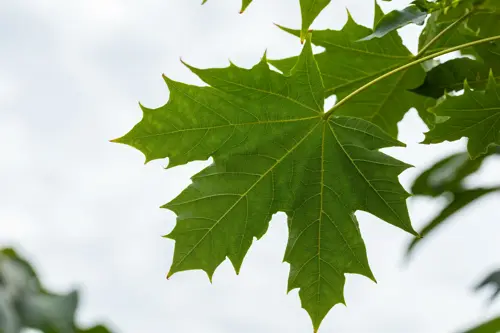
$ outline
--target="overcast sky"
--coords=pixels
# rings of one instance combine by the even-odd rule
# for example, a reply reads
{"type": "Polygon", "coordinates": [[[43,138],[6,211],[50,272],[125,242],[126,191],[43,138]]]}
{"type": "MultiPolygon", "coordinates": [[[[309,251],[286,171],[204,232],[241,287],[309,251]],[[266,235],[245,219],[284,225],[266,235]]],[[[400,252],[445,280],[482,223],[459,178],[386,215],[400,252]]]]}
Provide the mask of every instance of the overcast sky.
{"type": "MultiPolygon", "coordinates": [[[[158,207],[174,197],[190,182],[189,177],[209,162],[198,162],[165,171],[166,160],[145,164],[141,152],[107,141],[126,133],[141,117],[138,101],[149,107],[158,107],[168,100],[168,90],[161,77],[162,72],[178,81],[201,84],[180,62],[180,58],[198,67],[220,67],[228,65],[228,59],[241,66],[250,67],[258,61],[267,48],[269,59],[295,55],[301,50],[298,41],[273,26],[273,22],[293,27],[300,25],[299,0],[255,0],[244,15],[238,15],[240,3],[236,0],[211,0],[203,6],[196,0],[2,0],[0,4],[0,246],[14,246],[33,262],[49,289],[64,292],[76,287],[82,291],[78,321],[86,326],[101,320],[123,333],[277,333],[304,333],[313,331],[307,313],[301,309],[297,290],[285,295],[289,265],[282,262],[287,236],[284,214],[275,215],[267,235],[253,245],[238,277],[227,261],[216,271],[212,286],[202,271],[177,273],[168,281],[164,278],[172,258],[174,242],[160,237],[174,228],[175,214],[158,207]]],[[[348,276],[346,291],[347,307],[337,305],[325,319],[320,332],[351,333],[434,333],[451,332],[500,313],[500,302],[486,307],[487,294],[474,294],[470,288],[489,271],[500,266],[500,230],[499,195],[491,195],[468,209],[423,244],[409,263],[404,262],[403,252],[411,236],[365,213],[357,213],[367,246],[369,259],[379,284],[359,276],[348,276]]],[[[416,166],[400,176],[407,190],[416,174],[445,154],[463,149],[465,141],[429,146],[418,145],[427,129],[414,111],[410,111],[400,125],[400,138],[409,148],[387,149],[390,154],[416,166]]],[[[346,4],[357,22],[371,26],[373,10],[371,0],[334,0],[314,24],[315,28],[340,28],[346,20],[346,4]]],[[[411,217],[418,230],[445,202],[414,198],[408,200],[411,217]]],[[[499,161],[490,158],[477,177],[469,180],[470,184],[500,184],[499,161]]],[[[411,49],[415,51],[418,27],[409,27],[400,32],[411,49]]],[[[405,1],[392,1],[397,6],[405,1]]]]}

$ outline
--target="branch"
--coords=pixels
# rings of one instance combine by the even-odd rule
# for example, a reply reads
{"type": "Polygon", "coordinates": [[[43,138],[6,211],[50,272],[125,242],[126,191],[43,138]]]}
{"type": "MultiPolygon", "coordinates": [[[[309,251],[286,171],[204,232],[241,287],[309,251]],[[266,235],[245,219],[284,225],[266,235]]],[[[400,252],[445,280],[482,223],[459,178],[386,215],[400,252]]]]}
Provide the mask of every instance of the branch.
{"type": "Polygon", "coordinates": [[[437,52],[431,54],[420,58],[410,62],[386,73],[378,77],[362,86],[351,93],[342,99],[329,110],[323,117],[326,121],[333,113],[337,109],[344,104],[357,95],[382,80],[397,73],[407,69],[413,66],[448,53],[460,50],[461,49],[498,40],[500,39],[500,35],[498,35],[466,43],[456,46],[437,52]]]}

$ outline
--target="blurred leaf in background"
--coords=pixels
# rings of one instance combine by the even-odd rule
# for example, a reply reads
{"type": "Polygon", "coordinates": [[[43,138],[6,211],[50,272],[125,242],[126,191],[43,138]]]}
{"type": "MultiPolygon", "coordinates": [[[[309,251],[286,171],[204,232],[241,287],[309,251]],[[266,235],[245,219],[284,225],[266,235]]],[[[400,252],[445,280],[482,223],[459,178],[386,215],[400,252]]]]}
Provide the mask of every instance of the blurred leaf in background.
{"type": "Polygon", "coordinates": [[[42,285],[35,271],[28,261],[19,256],[14,249],[10,248],[0,249],[0,333],[20,333],[25,328],[35,329],[45,333],[111,333],[105,326],[98,326],[88,329],[77,328],[74,322],[75,314],[78,304],[78,293],[75,289],[67,294],[58,294],[47,291],[42,285]]]}
{"type": "Polygon", "coordinates": [[[413,238],[407,249],[407,254],[411,253],[417,245],[421,243],[426,237],[464,208],[480,199],[486,195],[500,191],[500,186],[486,187],[466,188],[464,184],[465,179],[479,170],[486,158],[495,155],[500,155],[498,148],[490,148],[489,154],[471,160],[467,152],[453,154],[442,159],[421,173],[415,180],[410,191],[415,195],[434,197],[445,197],[448,201],[441,211],[419,231],[421,238],[413,238]]]}

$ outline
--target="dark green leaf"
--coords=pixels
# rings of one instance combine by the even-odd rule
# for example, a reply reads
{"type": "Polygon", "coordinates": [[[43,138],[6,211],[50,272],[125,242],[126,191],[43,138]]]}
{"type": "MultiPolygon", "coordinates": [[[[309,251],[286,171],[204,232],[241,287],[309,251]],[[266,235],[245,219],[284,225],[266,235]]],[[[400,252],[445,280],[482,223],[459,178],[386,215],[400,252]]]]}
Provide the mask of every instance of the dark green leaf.
{"type": "Polygon", "coordinates": [[[428,14],[426,11],[422,11],[418,6],[412,5],[402,10],[394,10],[384,16],[376,25],[373,33],[361,39],[361,41],[368,40],[375,38],[380,38],[386,35],[391,32],[403,27],[409,24],[423,25],[428,14]]]}
{"type": "Polygon", "coordinates": [[[468,151],[471,157],[475,158],[487,152],[490,146],[500,144],[500,90],[492,74],[491,74],[485,91],[473,91],[466,85],[464,94],[460,96],[448,96],[432,110],[438,116],[449,117],[449,119],[436,125],[433,129],[426,133],[426,137],[423,143],[439,143],[445,141],[453,141],[465,137],[469,137],[468,146],[468,151]]]}
{"type": "MultiPolygon", "coordinates": [[[[468,26],[474,33],[477,38],[485,38],[500,35],[500,13],[481,12],[469,18],[468,26]]],[[[472,54],[484,63],[487,68],[492,69],[494,73],[500,73],[500,43],[498,41],[475,46],[473,49],[465,50],[464,53],[472,54]]]]}
{"type": "Polygon", "coordinates": [[[412,252],[416,246],[422,242],[426,237],[463,208],[471,204],[476,200],[487,194],[500,190],[500,188],[477,188],[479,189],[464,190],[458,191],[453,193],[453,198],[442,211],[423,228],[420,232],[421,238],[414,238],[409,245],[407,251],[408,254],[412,252]]]}
{"type": "MultiPolygon", "coordinates": [[[[321,72],[327,96],[336,95],[337,100],[341,99],[375,78],[397,67],[410,61],[412,55],[404,45],[398,34],[394,31],[379,39],[359,42],[359,39],[371,33],[371,29],[359,25],[349,16],[346,24],[341,31],[329,30],[314,31],[312,38],[313,44],[324,47],[325,51],[315,56],[321,72]]],[[[407,70],[394,75],[375,85],[353,98],[342,107],[336,110],[336,114],[341,115],[358,117],[369,121],[379,126],[395,138],[397,134],[397,124],[408,110],[413,107],[423,114],[422,119],[426,118],[425,111],[428,104],[428,99],[407,90],[421,86],[425,76],[425,72],[421,66],[415,66],[407,70]]],[[[296,57],[270,61],[275,67],[287,74],[298,58],[296,57]]],[[[282,29],[296,36],[300,35],[299,30],[282,29]]],[[[384,15],[376,5],[376,20],[384,15]]]]}
{"type": "Polygon", "coordinates": [[[148,160],[168,157],[171,166],[213,157],[214,163],[192,178],[193,183],[165,207],[177,213],[177,224],[168,237],[176,240],[173,262],[168,276],[183,270],[202,269],[211,277],[218,266],[228,257],[238,272],[253,240],[263,235],[273,214],[281,210],[288,215],[289,239],[284,260],[290,263],[289,290],[298,288],[303,307],[308,311],[316,330],[330,309],[337,303],[344,303],[343,289],[346,273],[357,273],[373,279],[366,255],[366,251],[354,213],[358,210],[366,211],[396,226],[413,233],[406,206],[407,193],[398,182],[398,175],[409,166],[380,152],[379,148],[403,145],[374,125],[361,119],[340,116],[324,117],[324,86],[308,40],[290,75],[286,76],[270,70],[265,59],[249,71],[232,65],[228,68],[203,70],[190,67],[210,87],[200,87],[182,84],[166,79],[170,92],[170,100],[165,106],[155,110],[145,109],[143,119],[126,136],[114,141],[128,144],[142,151],[148,160]]]}
{"type": "Polygon", "coordinates": [[[434,98],[440,98],[445,92],[458,91],[464,88],[465,79],[471,87],[475,89],[485,89],[488,80],[490,69],[482,62],[466,58],[457,58],[448,61],[433,68],[428,72],[423,84],[417,88],[410,90],[421,95],[434,98]]]}

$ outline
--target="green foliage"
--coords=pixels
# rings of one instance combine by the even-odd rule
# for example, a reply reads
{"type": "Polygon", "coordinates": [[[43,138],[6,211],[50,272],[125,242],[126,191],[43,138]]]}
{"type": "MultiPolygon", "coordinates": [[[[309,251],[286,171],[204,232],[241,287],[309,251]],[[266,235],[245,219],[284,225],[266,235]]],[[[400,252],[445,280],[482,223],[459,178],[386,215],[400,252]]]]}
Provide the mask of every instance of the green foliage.
{"type": "Polygon", "coordinates": [[[449,117],[449,119],[436,125],[432,130],[427,133],[424,143],[438,143],[446,140],[450,141],[457,140],[465,136],[469,138],[468,145],[468,151],[472,159],[486,153],[490,146],[500,144],[500,90],[492,74],[490,77],[485,91],[472,91],[470,87],[466,84],[464,94],[460,96],[448,96],[441,102],[437,104],[433,111],[437,115],[443,117],[449,117]]]}
{"type": "MultiPolygon", "coordinates": [[[[329,30],[314,31],[312,38],[313,44],[324,47],[325,51],[315,55],[325,87],[325,92],[327,96],[335,95],[338,100],[344,98],[363,85],[369,82],[375,78],[408,62],[412,59],[412,54],[403,44],[398,34],[394,31],[379,39],[359,41],[363,37],[371,34],[372,30],[356,23],[349,14],[348,21],[341,31],[329,30]]],[[[415,66],[409,69],[396,74],[388,78],[381,84],[373,85],[364,93],[356,96],[336,111],[338,115],[356,116],[374,123],[393,136],[397,137],[397,124],[411,107],[416,107],[421,113],[425,112],[427,99],[407,90],[420,86],[423,82],[425,75],[424,69],[420,66],[415,66]]],[[[273,65],[287,74],[296,62],[297,57],[292,57],[286,59],[269,61],[273,65]]],[[[375,21],[384,15],[377,5],[375,11],[375,21]]],[[[299,31],[285,28],[282,29],[298,37],[299,31]]],[[[428,118],[423,114],[422,119],[428,118]]]]}
{"type": "Polygon", "coordinates": [[[82,329],[75,327],[74,318],[78,302],[78,294],[76,290],[63,295],[50,292],[43,288],[35,271],[28,261],[19,256],[13,248],[0,249],[0,333],[20,333],[23,328],[29,328],[36,329],[44,333],[111,333],[105,326],[99,326],[89,329],[82,329]]]}
{"type": "Polygon", "coordinates": [[[448,61],[433,68],[428,72],[423,84],[412,91],[428,97],[439,98],[447,92],[458,91],[462,90],[464,86],[464,80],[466,80],[471,88],[478,89],[484,89],[488,81],[490,68],[481,62],[467,58],[457,58],[448,61]]]}
{"type": "Polygon", "coordinates": [[[212,87],[188,86],[165,79],[171,90],[170,102],[158,110],[144,109],[144,118],[132,131],[117,141],[131,145],[142,151],[148,159],[167,157],[175,165],[197,159],[214,158],[214,164],[193,177],[193,184],[166,206],[178,215],[178,224],[168,237],[177,240],[170,274],[189,269],[204,269],[211,278],[215,269],[227,256],[238,271],[254,237],[260,238],[266,231],[271,216],[279,210],[288,214],[289,240],[284,260],[291,264],[288,290],[299,288],[303,306],[309,313],[316,329],[332,306],[343,302],[344,273],[358,273],[373,279],[366,256],[366,251],[353,213],[357,210],[367,211],[406,231],[412,232],[405,201],[407,193],[398,183],[397,177],[408,165],[376,151],[381,148],[402,145],[374,125],[362,119],[340,116],[324,117],[324,89],[319,71],[308,42],[288,77],[269,70],[265,60],[248,71],[232,65],[228,68],[204,70],[189,68],[212,87]]]}
{"type": "MultiPolygon", "coordinates": [[[[433,12],[432,21],[439,24],[444,22],[455,21],[463,14],[477,8],[484,9],[486,8],[491,9],[491,4],[485,5],[485,0],[452,0],[436,1],[414,0],[411,5],[401,10],[394,10],[384,16],[377,24],[374,32],[370,35],[364,38],[364,40],[381,37],[392,31],[394,31],[409,24],[423,25],[428,15],[433,12]]],[[[426,36],[432,38],[447,25],[443,25],[438,29],[429,25],[426,29],[430,29],[431,33],[426,32],[426,36]]],[[[427,39],[425,45],[432,39],[427,39]]]]}
{"type": "MultiPolygon", "coordinates": [[[[397,124],[410,108],[416,108],[429,128],[425,143],[436,143],[468,137],[470,158],[466,153],[454,155],[438,163],[419,177],[413,187],[414,194],[449,197],[449,203],[421,233],[428,234],[462,208],[498,188],[464,189],[463,180],[479,168],[488,150],[500,144],[500,100],[495,79],[490,73],[499,73],[500,37],[498,1],[449,0],[427,1],[417,0],[409,8],[384,15],[377,4],[375,10],[375,31],[358,24],[350,17],[341,31],[327,30],[313,31],[299,56],[270,60],[265,57],[251,69],[243,69],[231,64],[228,68],[200,69],[187,65],[207,86],[188,85],[165,78],[170,91],[170,100],[162,107],[153,110],[142,106],[143,118],[129,133],[114,141],[132,146],[144,153],[147,161],[168,157],[170,167],[213,157],[213,163],[192,178],[192,183],[174,200],[164,206],[177,214],[177,225],[167,237],[175,240],[174,258],[168,276],[183,270],[203,269],[211,279],[217,267],[228,257],[238,273],[253,240],[264,236],[273,213],[281,211],[288,215],[289,239],[284,258],[290,265],[288,290],[298,288],[303,308],[310,314],[315,331],[332,306],[344,302],[343,290],[346,273],[357,273],[374,280],[368,261],[365,247],[354,213],[363,210],[415,235],[406,208],[407,193],[399,183],[397,176],[409,166],[380,152],[381,147],[405,146],[396,140],[398,133],[397,124]],[[414,56],[404,45],[396,30],[408,23],[422,23],[427,16],[427,22],[419,39],[419,52],[414,56]],[[438,65],[435,58],[458,49],[467,56],[438,65]],[[330,96],[336,96],[336,104],[325,113],[324,102],[330,96]],[[325,50],[313,56],[312,44],[325,50]],[[459,92],[466,88],[462,96],[447,95],[452,91],[459,92]],[[269,64],[282,72],[271,71],[269,64]]],[[[303,41],[312,22],[330,1],[301,0],[302,24],[300,29],[280,28],[303,41]]],[[[251,2],[243,1],[243,10],[251,2]]]]}
{"type": "Polygon", "coordinates": [[[423,25],[428,14],[428,12],[423,10],[415,5],[411,5],[402,10],[394,10],[387,14],[379,21],[375,27],[374,32],[366,37],[362,38],[362,40],[369,40],[375,38],[379,38],[384,36],[392,31],[394,31],[409,24],[423,25]]]}

